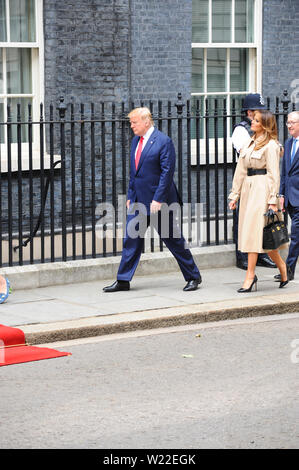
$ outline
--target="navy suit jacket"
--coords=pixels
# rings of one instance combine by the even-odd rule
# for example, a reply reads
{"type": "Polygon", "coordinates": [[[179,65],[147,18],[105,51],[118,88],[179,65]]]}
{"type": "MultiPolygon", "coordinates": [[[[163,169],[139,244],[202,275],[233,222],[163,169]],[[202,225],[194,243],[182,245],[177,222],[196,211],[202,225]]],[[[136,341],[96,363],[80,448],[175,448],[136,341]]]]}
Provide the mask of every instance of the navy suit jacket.
{"type": "Polygon", "coordinates": [[[299,207],[299,148],[297,151],[291,165],[291,151],[293,139],[289,138],[285,143],[281,172],[280,193],[284,195],[285,199],[285,204],[286,208],[289,203],[295,207],[299,207]]]}
{"type": "Polygon", "coordinates": [[[148,215],[150,214],[150,205],[153,200],[158,202],[170,204],[174,202],[182,203],[173,179],[175,168],[175,151],[173,143],[171,139],[159,130],[155,129],[148,140],[142,152],[137,170],[135,168],[135,152],[140,138],[136,136],[132,139],[131,154],[130,177],[128,192],[128,198],[131,203],[136,202],[144,204],[148,215]]]}

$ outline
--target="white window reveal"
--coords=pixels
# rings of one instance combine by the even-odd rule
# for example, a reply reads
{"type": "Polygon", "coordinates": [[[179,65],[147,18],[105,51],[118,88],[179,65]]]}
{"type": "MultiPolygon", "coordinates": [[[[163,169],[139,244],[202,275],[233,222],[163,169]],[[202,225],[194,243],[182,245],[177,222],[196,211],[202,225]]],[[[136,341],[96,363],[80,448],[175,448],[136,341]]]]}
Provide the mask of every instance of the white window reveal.
{"type": "MultiPolygon", "coordinates": [[[[236,108],[240,110],[242,100],[247,93],[261,92],[261,75],[262,13],[262,0],[192,0],[192,15],[192,104],[195,108],[199,99],[201,113],[205,113],[206,99],[210,109],[214,110],[215,98],[221,115],[226,99],[226,113],[230,114],[234,98],[236,108]]],[[[208,132],[213,147],[213,122],[208,132]]],[[[228,119],[227,137],[231,135],[231,123],[228,119]]],[[[205,138],[206,130],[202,125],[201,136],[205,138]]]]}
{"type": "MultiPolygon", "coordinates": [[[[30,113],[32,121],[39,121],[40,104],[43,100],[44,95],[43,54],[43,0],[0,0],[0,122],[6,122],[8,118],[13,122],[27,122],[30,113]],[[8,107],[10,111],[10,117],[8,113],[8,107]]],[[[7,126],[0,125],[1,156],[1,172],[5,173],[7,169],[7,159],[8,143],[7,126]]],[[[21,138],[22,170],[27,170],[29,157],[28,140],[28,126],[21,124],[21,138]]],[[[17,126],[12,124],[10,137],[11,165],[12,172],[18,168],[17,126]]],[[[39,169],[39,138],[38,133],[34,129],[32,146],[33,152],[33,169],[39,169]]]]}

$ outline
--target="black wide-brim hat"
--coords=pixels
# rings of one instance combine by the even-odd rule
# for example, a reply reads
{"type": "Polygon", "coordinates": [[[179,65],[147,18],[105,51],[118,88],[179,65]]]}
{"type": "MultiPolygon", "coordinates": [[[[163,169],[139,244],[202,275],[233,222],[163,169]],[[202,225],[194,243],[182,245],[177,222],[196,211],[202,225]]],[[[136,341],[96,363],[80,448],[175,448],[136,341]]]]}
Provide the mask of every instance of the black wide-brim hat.
{"type": "Polygon", "coordinates": [[[242,107],[242,111],[250,110],[265,109],[266,109],[266,107],[262,95],[258,93],[254,93],[256,94],[249,94],[245,96],[242,107]]]}

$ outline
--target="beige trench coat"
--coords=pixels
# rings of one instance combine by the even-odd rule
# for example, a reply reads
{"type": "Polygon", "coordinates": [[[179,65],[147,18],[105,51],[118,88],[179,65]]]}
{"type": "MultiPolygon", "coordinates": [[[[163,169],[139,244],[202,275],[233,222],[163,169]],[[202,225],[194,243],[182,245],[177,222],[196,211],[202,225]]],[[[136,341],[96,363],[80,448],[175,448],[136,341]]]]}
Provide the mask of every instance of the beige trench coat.
{"type": "MultiPolygon", "coordinates": [[[[238,249],[243,252],[248,253],[248,252],[263,253],[267,251],[262,249],[263,228],[267,223],[267,217],[264,216],[268,209],[268,204],[276,204],[279,208],[279,199],[277,195],[279,191],[280,181],[279,160],[280,162],[280,151],[279,144],[274,140],[270,140],[268,144],[258,150],[254,150],[255,146],[255,142],[252,138],[241,150],[240,155],[233,180],[233,186],[228,198],[236,201],[240,199],[239,214],[238,241],[238,249]],[[261,175],[247,176],[247,168],[260,169],[267,169],[267,174],[261,175]]],[[[279,219],[283,220],[283,213],[279,212],[279,219]]]]}

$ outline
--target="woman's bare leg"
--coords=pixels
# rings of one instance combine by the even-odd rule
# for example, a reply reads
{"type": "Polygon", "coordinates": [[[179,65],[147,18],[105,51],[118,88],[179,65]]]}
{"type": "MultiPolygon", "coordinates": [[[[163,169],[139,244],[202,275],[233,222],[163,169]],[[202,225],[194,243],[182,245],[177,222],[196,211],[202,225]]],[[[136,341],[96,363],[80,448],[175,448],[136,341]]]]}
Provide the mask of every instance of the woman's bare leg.
{"type": "Polygon", "coordinates": [[[274,261],[280,272],[281,276],[281,281],[283,282],[287,280],[287,269],[286,264],[282,258],[278,250],[273,250],[269,252],[268,253],[268,254],[273,261],[274,261]]]}
{"type": "Polygon", "coordinates": [[[242,287],[246,289],[250,287],[255,276],[255,269],[257,261],[258,255],[258,253],[250,252],[252,253],[248,253],[248,267],[246,272],[246,276],[242,287]]]}

